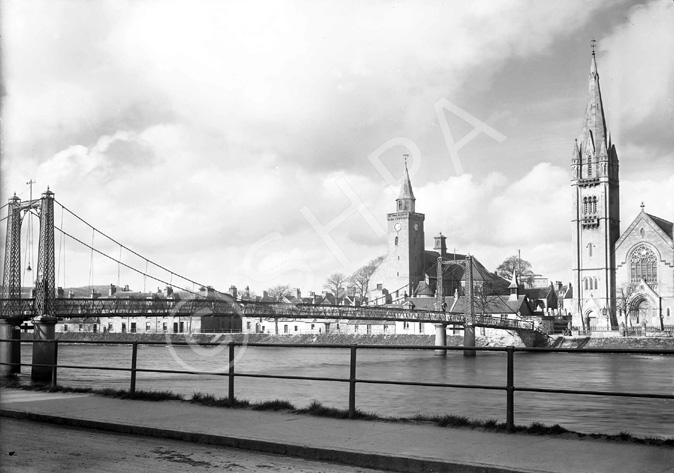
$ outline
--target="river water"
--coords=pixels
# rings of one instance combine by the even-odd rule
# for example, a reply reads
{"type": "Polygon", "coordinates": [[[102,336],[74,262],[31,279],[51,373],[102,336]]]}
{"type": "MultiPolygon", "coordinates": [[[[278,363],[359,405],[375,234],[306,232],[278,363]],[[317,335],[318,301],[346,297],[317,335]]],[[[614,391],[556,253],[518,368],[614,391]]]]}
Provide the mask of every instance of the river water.
{"type": "MultiPolygon", "coordinates": [[[[669,394],[674,393],[674,358],[670,356],[538,353],[515,353],[515,387],[527,387],[669,394]]],[[[674,400],[515,392],[515,423],[523,425],[536,421],[549,425],[556,424],[578,432],[617,433],[625,431],[635,435],[674,437],[674,400]]],[[[447,358],[435,356],[431,350],[358,349],[357,378],[367,379],[506,386],[506,354],[498,352],[478,352],[476,358],[464,357],[460,351],[448,353],[447,358]]],[[[363,411],[392,416],[410,416],[418,413],[463,415],[472,418],[506,420],[506,391],[357,384],[356,407],[363,411]]],[[[236,373],[345,378],[349,377],[349,349],[257,347],[237,347],[236,373]]],[[[235,397],[252,401],[284,399],[301,408],[314,399],[328,406],[343,408],[348,406],[348,383],[235,377],[235,397]]],[[[187,346],[141,346],[138,350],[138,368],[206,371],[210,373],[226,373],[228,354],[226,346],[209,347],[187,346]]],[[[196,391],[227,397],[228,381],[227,376],[148,373],[137,373],[137,390],[168,390],[190,396],[196,391]]],[[[80,345],[60,344],[58,365],[131,367],[131,346],[111,345],[80,345]]],[[[111,387],[129,389],[130,372],[59,368],[59,384],[71,386],[111,387]]],[[[30,363],[30,346],[24,345],[22,349],[23,363],[30,363]]],[[[24,377],[29,376],[30,368],[24,366],[24,377]]]]}

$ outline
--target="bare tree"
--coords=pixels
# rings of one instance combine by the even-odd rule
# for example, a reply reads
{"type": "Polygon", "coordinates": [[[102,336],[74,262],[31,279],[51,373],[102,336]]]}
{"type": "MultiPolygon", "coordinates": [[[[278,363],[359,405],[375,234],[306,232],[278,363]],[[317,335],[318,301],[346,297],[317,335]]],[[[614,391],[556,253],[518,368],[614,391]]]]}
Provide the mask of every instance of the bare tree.
{"type": "Polygon", "coordinates": [[[335,296],[335,299],[339,299],[340,297],[344,295],[345,284],[347,283],[349,278],[342,273],[334,273],[328,277],[324,286],[324,288],[335,296]]]}
{"type": "Polygon", "coordinates": [[[291,294],[289,285],[278,285],[267,289],[268,296],[272,298],[277,301],[281,301],[285,297],[291,294]]]}
{"type": "MultiPolygon", "coordinates": [[[[637,289],[637,284],[633,283],[629,283],[622,286],[617,289],[616,294],[616,309],[618,312],[623,314],[624,319],[618,322],[623,322],[626,329],[630,327],[630,323],[628,323],[629,317],[628,318],[630,307],[630,301],[637,289]]],[[[636,325],[636,320],[632,321],[632,325],[636,325]]]]}
{"type": "Polygon", "coordinates": [[[518,257],[516,254],[505,259],[496,269],[496,274],[501,277],[508,280],[512,278],[513,271],[517,270],[517,273],[521,281],[525,282],[529,286],[533,285],[534,279],[534,274],[531,263],[518,257]]]}
{"type": "Polygon", "coordinates": [[[372,260],[365,265],[358,269],[349,277],[349,281],[356,289],[356,294],[361,303],[367,299],[367,295],[369,291],[369,283],[372,275],[382,262],[385,256],[381,256],[372,260]]]}

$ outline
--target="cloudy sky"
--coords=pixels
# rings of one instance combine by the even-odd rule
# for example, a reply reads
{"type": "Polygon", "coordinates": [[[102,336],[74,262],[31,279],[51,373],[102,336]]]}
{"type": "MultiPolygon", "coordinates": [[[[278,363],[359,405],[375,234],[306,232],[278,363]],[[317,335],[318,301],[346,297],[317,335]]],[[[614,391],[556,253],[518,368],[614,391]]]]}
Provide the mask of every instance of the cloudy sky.
{"type": "MultiPolygon", "coordinates": [[[[521,1],[205,1],[124,1],[3,0],[2,5],[3,82],[1,196],[4,203],[13,192],[28,200],[28,179],[36,180],[35,194],[50,186],[60,203],[127,246],[170,269],[221,290],[248,285],[258,293],[276,283],[320,291],[328,273],[349,273],[386,250],[386,213],[393,211],[406,152],[419,212],[426,213],[426,247],[432,248],[433,236],[442,230],[450,248],[474,254],[491,270],[519,249],[536,271],[554,280],[570,281],[571,255],[570,159],[574,138],[580,134],[587,91],[591,38],[597,39],[597,59],[607,120],[620,160],[622,230],[636,217],[643,200],[649,213],[674,220],[674,1],[664,0],[639,3],[609,0],[521,1]]],[[[129,283],[135,290],[160,286],[96,255],[57,234],[59,285],[129,283]]],[[[93,233],[64,213],[63,229],[90,243],[93,233]]],[[[94,234],[94,246],[117,258],[120,248],[94,234]]],[[[146,264],[124,251],[121,259],[144,270],[146,264]]],[[[148,270],[164,280],[171,276],[149,265],[148,270]]]]}

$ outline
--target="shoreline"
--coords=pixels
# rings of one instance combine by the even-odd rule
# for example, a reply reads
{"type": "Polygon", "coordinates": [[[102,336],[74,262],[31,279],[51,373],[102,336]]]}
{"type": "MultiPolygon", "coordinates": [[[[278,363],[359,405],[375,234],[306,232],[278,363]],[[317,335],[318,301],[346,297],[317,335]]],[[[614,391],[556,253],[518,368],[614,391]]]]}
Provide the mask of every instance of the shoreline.
{"type": "MultiPolygon", "coordinates": [[[[291,335],[282,334],[202,333],[191,334],[181,333],[102,333],[77,332],[57,332],[57,340],[72,342],[164,342],[169,343],[191,341],[198,343],[227,343],[231,341],[238,343],[301,344],[367,345],[412,346],[433,346],[435,342],[435,335],[390,335],[378,334],[374,335],[360,334],[313,334],[291,335]]],[[[674,349],[674,337],[606,337],[578,336],[574,337],[555,335],[547,339],[547,344],[541,347],[573,348],[581,351],[585,349],[652,349],[669,350],[674,349]]],[[[478,347],[499,347],[514,345],[512,337],[500,338],[487,337],[478,335],[475,342],[478,347]]],[[[463,346],[463,336],[447,334],[447,346],[458,347],[463,346]]],[[[34,335],[30,333],[21,333],[22,340],[32,340],[34,335]]]]}

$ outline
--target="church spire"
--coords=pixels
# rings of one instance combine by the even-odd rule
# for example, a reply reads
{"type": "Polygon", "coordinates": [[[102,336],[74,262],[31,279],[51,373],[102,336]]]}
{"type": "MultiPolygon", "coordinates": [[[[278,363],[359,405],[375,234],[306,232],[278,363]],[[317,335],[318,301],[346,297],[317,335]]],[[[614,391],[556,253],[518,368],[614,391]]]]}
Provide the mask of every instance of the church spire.
{"type": "Polygon", "coordinates": [[[399,195],[398,199],[396,200],[397,204],[397,211],[406,211],[415,212],[415,198],[413,193],[412,188],[407,166],[407,155],[405,155],[404,173],[399,195]]]}
{"type": "MultiPolygon", "coordinates": [[[[580,139],[582,149],[594,148],[594,150],[599,150],[603,142],[607,141],[608,136],[599,82],[599,76],[597,68],[596,58],[593,44],[590,73],[589,74],[589,91],[582,133],[580,139]]],[[[593,160],[597,157],[592,156],[593,160]]]]}

